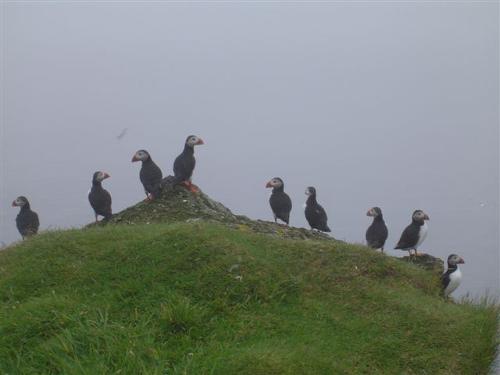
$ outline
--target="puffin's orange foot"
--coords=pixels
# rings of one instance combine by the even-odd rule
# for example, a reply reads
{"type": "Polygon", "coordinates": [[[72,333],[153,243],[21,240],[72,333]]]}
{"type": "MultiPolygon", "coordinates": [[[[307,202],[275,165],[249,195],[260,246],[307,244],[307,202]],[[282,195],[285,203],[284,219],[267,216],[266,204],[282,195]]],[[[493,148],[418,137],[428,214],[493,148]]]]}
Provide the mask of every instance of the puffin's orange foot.
{"type": "Polygon", "coordinates": [[[200,191],[200,190],[196,185],[192,184],[190,184],[189,189],[188,187],[189,191],[191,191],[193,193],[199,193],[200,191]]]}
{"type": "Polygon", "coordinates": [[[190,181],[184,181],[179,184],[183,185],[188,190],[193,193],[199,193],[200,190],[199,189],[196,185],[192,184],[190,181]]]}

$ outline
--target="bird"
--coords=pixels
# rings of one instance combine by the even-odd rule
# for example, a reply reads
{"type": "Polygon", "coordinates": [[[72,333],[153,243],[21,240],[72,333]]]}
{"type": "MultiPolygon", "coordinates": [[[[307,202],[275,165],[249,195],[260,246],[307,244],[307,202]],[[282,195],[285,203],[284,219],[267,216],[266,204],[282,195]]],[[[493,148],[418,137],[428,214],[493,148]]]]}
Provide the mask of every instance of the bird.
{"type": "Polygon", "coordinates": [[[269,202],[274,215],[275,222],[279,219],[286,223],[288,226],[289,222],[289,218],[292,207],[292,202],[289,196],[284,191],[284,183],[282,179],[278,177],[275,177],[266,183],[266,188],[273,188],[272,193],[269,199],[269,202]]]}
{"type": "Polygon", "coordinates": [[[380,249],[383,253],[385,243],[388,237],[388,230],[383,218],[382,210],[378,207],[374,207],[369,209],[366,215],[372,217],[373,217],[373,222],[368,228],[365,236],[368,246],[374,249],[380,249]]]}
{"type": "Polygon", "coordinates": [[[145,150],[139,150],[133,155],[132,162],[142,161],[142,164],[140,172],[140,180],[143,185],[146,196],[146,200],[152,200],[156,199],[159,195],[161,190],[161,183],[163,175],[161,170],[155,163],[152,159],[150,154],[145,150]]]}
{"type": "Polygon", "coordinates": [[[465,264],[464,260],[459,256],[455,254],[450,254],[447,260],[448,267],[446,271],[442,274],[441,279],[444,297],[446,298],[457,289],[461,282],[462,276],[461,272],[457,264],[465,264]]]}
{"type": "Polygon", "coordinates": [[[98,215],[103,216],[105,221],[107,221],[111,218],[112,214],[112,199],[110,194],[107,190],[102,187],[102,181],[110,177],[109,173],[98,171],[93,174],[91,190],[89,192],[88,197],[90,204],[94,211],[95,215],[95,222],[98,223],[98,215]]]}
{"type": "Polygon", "coordinates": [[[417,248],[420,246],[427,236],[428,228],[426,221],[428,221],[429,217],[426,213],[421,210],[415,210],[412,215],[412,223],[407,226],[404,230],[398,243],[395,247],[395,249],[405,250],[409,252],[411,257],[411,250],[415,250],[415,256],[417,256],[417,248]]]}
{"type": "Polygon", "coordinates": [[[127,134],[128,130],[128,128],[124,128],[120,133],[117,137],[116,135],[116,139],[120,140],[127,134]]]}
{"type": "Polygon", "coordinates": [[[312,229],[316,229],[323,232],[331,232],[331,231],[327,224],[327,215],[325,211],[322,206],[317,203],[316,196],[316,189],[313,187],[307,187],[305,193],[308,197],[306,203],[305,212],[305,216],[311,228],[312,229]]]}
{"type": "Polygon", "coordinates": [[[20,207],[20,211],[16,218],[16,224],[17,228],[23,239],[37,234],[40,225],[39,218],[37,213],[31,210],[29,200],[24,196],[18,196],[12,203],[12,207],[20,207]]]}
{"type": "Polygon", "coordinates": [[[203,145],[204,141],[200,138],[194,135],[189,135],[186,139],[182,153],[175,159],[173,167],[175,180],[174,181],[175,184],[181,184],[187,187],[190,191],[194,193],[199,192],[199,190],[196,186],[192,184],[191,179],[195,167],[196,161],[194,155],[194,146],[199,145],[203,145]]]}

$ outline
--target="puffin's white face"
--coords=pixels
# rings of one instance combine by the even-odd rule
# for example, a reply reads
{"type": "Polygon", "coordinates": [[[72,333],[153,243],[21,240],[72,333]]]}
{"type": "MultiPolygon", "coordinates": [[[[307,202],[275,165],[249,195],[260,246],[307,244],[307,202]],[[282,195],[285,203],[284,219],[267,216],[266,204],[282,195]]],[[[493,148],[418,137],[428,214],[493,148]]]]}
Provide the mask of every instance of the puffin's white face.
{"type": "Polygon", "coordinates": [[[315,188],[311,187],[307,187],[305,191],[305,194],[308,196],[313,195],[315,192],[315,188]]]}
{"type": "Polygon", "coordinates": [[[451,265],[463,264],[465,263],[463,259],[459,256],[455,254],[451,254],[448,258],[448,264],[451,265]]]}
{"type": "Polygon", "coordinates": [[[374,217],[380,216],[381,212],[380,208],[376,207],[372,207],[374,208],[369,209],[367,213],[367,216],[374,217]]]}
{"type": "Polygon", "coordinates": [[[190,136],[189,136],[185,143],[191,147],[192,147],[196,145],[200,145],[204,144],[203,140],[200,138],[194,135],[190,136]]]}
{"type": "Polygon", "coordinates": [[[266,184],[266,188],[278,188],[282,186],[283,186],[283,181],[279,178],[273,178],[266,184]]]}
{"type": "Polygon", "coordinates": [[[15,207],[23,207],[28,202],[26,198],[22,196],[18,196],[12,203],[12,206],[15,207]]]}
{"type": "Polygon", "coordinates": [[[426,220],[429,220],[429,216],[421,210],[416,210],[413,214],[412,216],[413,220],[417,221],[418,222],[422,222],[426,220]]]}
{"type": "Polygon", "coordinates": [[[105,179],[110,177],[110,175],[109,174],[105,172],[100,171],[95,173],[97,173],[97,174],[95,178],[98,182],[102,182],[105,179]]]}
{"type": "Polygon", "coordinates": [[[132,159],[132,162],[140,161],[144,161],[148,159],[150,157],[148,152],[144,150],[138,150],[134,155],[132,159]]]}

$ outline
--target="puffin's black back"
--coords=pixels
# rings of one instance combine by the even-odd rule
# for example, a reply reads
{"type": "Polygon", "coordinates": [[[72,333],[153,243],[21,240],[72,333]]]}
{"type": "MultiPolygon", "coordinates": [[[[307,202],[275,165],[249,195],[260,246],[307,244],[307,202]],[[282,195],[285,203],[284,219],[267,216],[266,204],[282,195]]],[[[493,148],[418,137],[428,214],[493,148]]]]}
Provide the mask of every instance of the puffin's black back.
{"type": "Polygon", "coordinates": [[[147,160],[142,162],[140,173],[140,180],[144,187],[145,192],[153,195],[154,199],[159,195],[161,188],[161,183],[163,175],[161,169],[155,164],[153,160],[149,157],[147,160]]]}
{"type": "Polygon", "coordinates": [[[383,248],[387,239],[388,235],[388,230],[386,225],[382,217],[375,217],[372,223],[367,230],[365,236],[368,246],[372,248],[377,249],[383,248]]]}
{"type": "Polygon", "coordinates": [[[175,177],[177,183],[190,180],[194,170],[196,163],[194,155],[194,148],[189,146],[186,144],[182,153],[175,159],[173,168],[175,177]]]}
{"type": "Polygon", "coordinates": [[[29,206],[27,207],[22,207],[19,213],[16,218],[16,225],[19,232],[23,237],[25,237],[37,234],[40,225],[38,216],[36,212],[32,211],[29,206]]]}
{"type": "Polygon", "coordinates": [[[456,271],[457,267],[455,266],[451,267],[449,265],[447,271],[442,274],[441,279],[441,281],[443,292],[449,284],[450,282],[450,275],[454,272],[456,271]]]}
{"type": "Polygon", "coordinates": [[[107,190],[103,188],[100,182],[94,183],[88,196],[88,198],[92,208],[94,209],[95,214],[102,216],[107,220],[111,219],[112,213],[112,199],[110,194],[107,190]]]}
{"type": "Polygon", "coordinates": [[[416,246],[418,242],[420,229],[420,225],[415,222],[413,222],[407,226],[403,232],[399,241],[395,248],[396,249],[400,249],[404,250],[408,249],[412,249],[416,246]]]}
{"type": "Polygon", "coordinates": [[[270,205],[273,212],[276,217],[288,224],[289,224],[289,217],[292,207],[292,202],[289,196],[282,189],[278,189],[274,188],[269,200],[270,205]]]}
{"type": "Polygon", "coordinates": [[[331,231],[327,224],[327,216],[325,211],[321,205],[318,204],[314,207],[306,206],[305,213],[306,218],[311,228],[319,230],[325,232],[331,232],[331,231]]]}
{"type": "Polygon", "coordinates": [[[325,232],[331,232],[331,231],[327,224],[327,220],[328,220],[326,212],[322,206],[317,202],[315,188],[314,191],[308,198],[306,202],[305,216],[311,228],[319,230],[325,232]]]}

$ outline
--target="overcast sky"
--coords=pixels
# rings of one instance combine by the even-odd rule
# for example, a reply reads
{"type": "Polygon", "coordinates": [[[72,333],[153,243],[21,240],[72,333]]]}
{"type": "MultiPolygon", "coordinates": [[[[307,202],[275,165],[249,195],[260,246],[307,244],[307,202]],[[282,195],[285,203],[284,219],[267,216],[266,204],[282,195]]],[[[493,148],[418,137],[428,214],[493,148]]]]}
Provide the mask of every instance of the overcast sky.
{"type": "Polygon", "coordinates": [[[135,150],[146,148],[167,175],[188,134],[198,134],[207,143],[196,150],[198,164],[193,179],[204,191],[239,214],[253,218],[272,219],[265,182],[273,176],[282,177],[293,202],[291,225],[304,226],[304,188],[309,185],[317,187],[318,199],[328,212],[334,237],[361,243],[370,220],[364,214],[373,205],[382,207],[390,233],[386,247],[393,248],[414,209],[421,208],[430,215],[429,234],[421,250],[443,258],[453,251],[465,257],[464,280],[459,292],[500,294],[499,277],[499,3],[440,3],[270,3],[100,3],[90,2],[2,3],[3,20],[2,51],[3,91],[1,209],[0,240],[7,243],[20,239],[14,221],[18,210],[9,206],[17,195],[26,195],[40,216],[42,229],[78,227],[94,219],[87,197],[93,171],[104,170],[113,176],[104,185],[112,194],[115,213],[145,197],[138,177],[139,165],[129,162],[135,150]]]}

